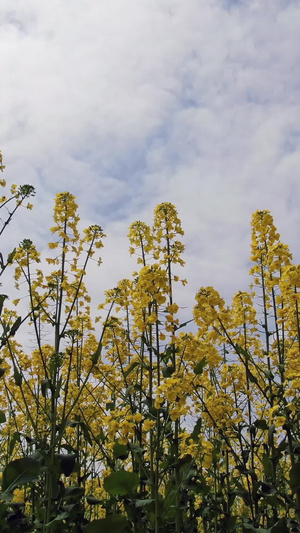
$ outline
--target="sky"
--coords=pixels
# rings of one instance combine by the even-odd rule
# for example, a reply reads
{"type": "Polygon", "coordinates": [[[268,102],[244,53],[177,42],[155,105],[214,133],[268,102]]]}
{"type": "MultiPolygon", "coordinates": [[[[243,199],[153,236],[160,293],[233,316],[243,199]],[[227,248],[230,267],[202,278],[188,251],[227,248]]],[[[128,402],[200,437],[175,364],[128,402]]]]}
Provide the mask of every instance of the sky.
{"type": "Polygon", "coordinates": [[[180,295],[179,305],[192,309],[195,293],[201,286],[213,285],[229,302],[235,291],[249,289],[250,216],[258,209],[270,209],[284,242],[290,245],[295,261],[299,262],[300,192],[299,168],[300,164],[300,45],[300,4],[298,0],[119,0],[25,0],[2,0],[0,13],[1,85],[1,148],[6,168],[3,177],[10,183],[31,183],[36,189],[33,211],[27,211],[16,217],[4,239],[7,245],[30,237],[41,252],[46,253],[56,192],[70,191],[76,196],[83,225],[100,224],[107,235],[101,268],[92,267],[89,283],[95,303],[102,301],[104,290],[114,286],[119,279],[130,276],[136,265],[128,253],[127,229],[135,219],[151,224],[154,207],[164,201],[175,203],[183,225],[186,267],[182,274],[190,282],[180,295]]]}

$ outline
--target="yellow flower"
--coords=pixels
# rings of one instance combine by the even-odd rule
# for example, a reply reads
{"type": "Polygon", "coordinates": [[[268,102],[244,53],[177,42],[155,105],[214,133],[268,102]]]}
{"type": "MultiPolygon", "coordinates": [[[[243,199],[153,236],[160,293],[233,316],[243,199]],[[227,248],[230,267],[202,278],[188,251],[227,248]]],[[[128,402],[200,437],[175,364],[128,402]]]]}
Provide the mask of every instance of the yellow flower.
{"type": "Polygon", "coordinates": [[[283,416],[278,416],[279,417],[275,418],[275,421],[274,422],[276,427],[278,428],[283,426],[286,422],[286,418],[283,416]]]}
{"type": "Polygon", "coordinates": [[[49,244],[48,242],[48,246],[50,249],[54,249],[57,248],[59,243],[57,241],[56,243],[50,242],[49,244]]]}
{"type": "Polygon", "coordinates": [[[138,413],[133,416],[133,420],[137,423],[141,422],[143,419],[143,415],[140,413],[138,413]]]}
{"type": "Polygon", "coordinates": [[[13,495],[13,501],[16,502],[24,502],[24,489],[15,489],[13,495]]]}
{"type": "MultiPolygon", "coordinates": [[[[178,311],[179,307],[176,303],[172,303],[174,304],[168,306],[167,308],[167,312],[171,314],[176,314],[178,311]]],[[[173,320],[173,319],[174,318],[170,319],[173,320]]]]}
{"type": "Polygon", "coordinates": [[[156,422],[154,421],[152,421],[148,419],[146,419],[143,424],[143,430],[147,432],[151,430],[155,427],[156,422]]]}

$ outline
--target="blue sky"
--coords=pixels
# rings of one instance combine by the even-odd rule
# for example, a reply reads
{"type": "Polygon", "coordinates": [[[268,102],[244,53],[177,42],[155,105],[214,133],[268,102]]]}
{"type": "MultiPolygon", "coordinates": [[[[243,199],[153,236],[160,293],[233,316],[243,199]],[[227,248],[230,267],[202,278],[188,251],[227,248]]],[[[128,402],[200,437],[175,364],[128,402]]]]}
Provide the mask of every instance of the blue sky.
{"type": "Polygon", "coordinates": [[[247,289],[251,213],[257,209],[270,209],[284,241],[289,243],[297,261],[299,257],[300,192],[299,187],[300,49],[299,45],[300,5],[298,1],[266,0],[231,1],[219,0],[56,0],[47,3],[36,0],[3,0],[0,18],[0,34],[2,93],[0,102],[2,133],[1,147],[7,168],[4,175],[8,182],[31,183],[36,187],[35,209],[14,222],[14,238],[31,237],[43,251],[49,238],[46,228],[51,226],[51,212],[55,193],[66,190],[76,194],[84,224],[99,223],[108,235],[103,253],[104,263],[100,271],[93,270],[92,277],[97,299],[119,279],[130,274],[134,266],[128,255],[127,231],[131,221],[138,219],[150,223],[154,207],[161,201],[171,201],[177,206],[186,234],[186,276],[190,281],[183,304],[192,306],[194,293],[202,285],[214,285],[228,300],[238,289],[247,289]]]}

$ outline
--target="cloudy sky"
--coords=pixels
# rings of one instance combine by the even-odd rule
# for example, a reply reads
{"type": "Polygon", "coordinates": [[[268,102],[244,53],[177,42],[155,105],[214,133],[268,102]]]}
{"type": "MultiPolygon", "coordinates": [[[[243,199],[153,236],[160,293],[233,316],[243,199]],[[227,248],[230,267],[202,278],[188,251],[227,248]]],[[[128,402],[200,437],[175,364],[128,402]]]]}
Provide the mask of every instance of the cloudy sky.
{"type": "Polygon", "coordinates": [[[101,270],[91,273],[97,300],[101,299],[104,291],[135,268],[128,255],[127,231],[131,222],[138,219],[151,223],[153,210],[157,203],[168,200],[176,205],[185,230],[187,288],[183,303],[192,307],[194,293],[202,285],[213,285],[229,300],[236,290],[248,288],[250,229],[251,214],[257,209],[270,209],[284,241],[289,243],[296,260],[300,262],[300,173],[300,103],[300,4],[298,0],[123,0],[2,0],[0,13],[1,85],[1,147],[6,167],[4,178],[11,183],[30,183],[36,187],[35,208],[15,220],[12,227],[14,240],[30,237],[45,252],[55,193],[68,190],[76,195],[84,225],[99,223],[107,234],[101,270]]]}

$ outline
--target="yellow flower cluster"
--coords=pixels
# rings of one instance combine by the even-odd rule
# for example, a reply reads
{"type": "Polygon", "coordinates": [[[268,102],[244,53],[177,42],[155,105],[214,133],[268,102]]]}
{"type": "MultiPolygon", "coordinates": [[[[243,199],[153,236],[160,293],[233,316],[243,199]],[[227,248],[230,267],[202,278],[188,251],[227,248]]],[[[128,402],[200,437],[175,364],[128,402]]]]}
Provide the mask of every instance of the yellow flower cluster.
{"type": "Polygon", "coordinates": [[[178,216],[175,206],[170,203],[166,202],[158,205],[154,212],[154,216],[153,233],[154,231],[156,241],[158,245],[156,250],[155,259],[158,259],[161,255],[160,263],[168,266],[171,261],[173,265],[177,263],[182,266],[185,264],[180,255],[184,252],[184,246],[179,239],[175,239],[178,235],[183,236],[184,232],[181,225],[181,222],[178,216]]]}
{"type": "Polygon", "coordinates": [[[198,333],[199,337],[209,334],[209,339],[212,340],[226,341],[226,330],[230,328],[232,324],[230,315],[227,308],[225,306],[225,302],[214,288],[210,286],[211,287],[202,287],[197,293],[195,298],[197,303],[194,308],[194,318],[198,328],[198,333]]]}
{"type": "Polygon", "coordinates": [[[141,255],[138,257],[137,262],[143,264],[145,267],[147,256],[153,251],[154,243],[154,238],[151,230],[149,226],[143,222],[137,221],[130,226],[128,235],[129,239],[131,245],[129,250],[131,255],[135,253],[139,250],[141,255]]]}

